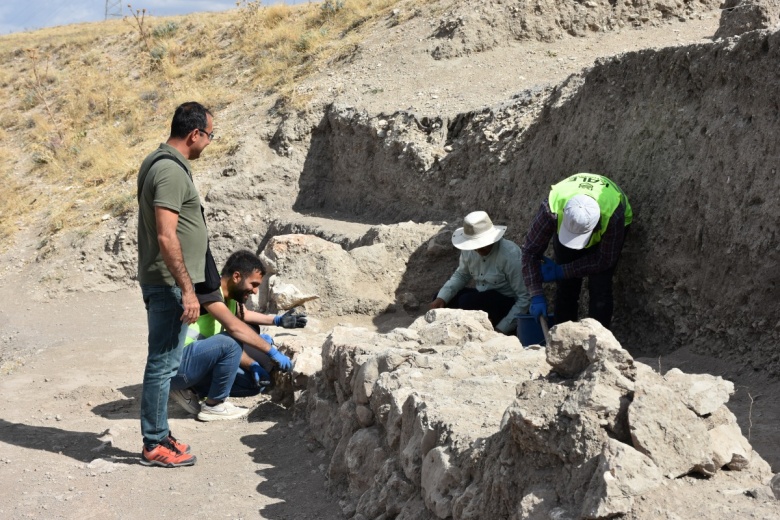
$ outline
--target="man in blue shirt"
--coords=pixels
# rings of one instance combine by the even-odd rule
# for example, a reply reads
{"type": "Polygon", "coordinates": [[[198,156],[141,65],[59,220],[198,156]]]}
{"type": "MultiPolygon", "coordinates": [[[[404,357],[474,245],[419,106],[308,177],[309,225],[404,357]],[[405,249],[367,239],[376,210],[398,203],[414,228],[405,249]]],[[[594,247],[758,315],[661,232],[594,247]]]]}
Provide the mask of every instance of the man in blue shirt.
{"type": "Polygon", "coordinates": [[[486,312],[495,329],[507,334],[514,334],[516,330],[515,314],[527,314],[529,305],[529,295],[523,280],[522,271],[522,254],[520,248],[513,242],[502,238],[506,230],[506,226],[494,226],[487,213],[483,211],[476,211],[467,215],[464,220],[464,226],[453,233],[452,240],[453,245],[462,251],[457,269],[439,292],[436,298],[431,304],[431,309],[447,307],[468,310],[481,310],[486,312]],[[465,287],[473,279],[476,287],[465,287]]]}

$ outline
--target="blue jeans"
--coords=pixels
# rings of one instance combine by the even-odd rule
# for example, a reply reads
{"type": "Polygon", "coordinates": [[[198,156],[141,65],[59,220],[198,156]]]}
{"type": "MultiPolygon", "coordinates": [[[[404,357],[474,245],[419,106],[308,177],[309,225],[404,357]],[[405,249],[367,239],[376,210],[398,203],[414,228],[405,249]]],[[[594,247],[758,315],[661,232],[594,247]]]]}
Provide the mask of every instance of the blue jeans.
{"type": "Polygon", "coordinates": [[[259,387],[255,385],[253,376],[251,374],[247,374],[243,369],[238,368],[236,376],[230,391],[230,397],[249,397],[257,395],[266,390],[266,387],[259,387]]]}
{"type": "Polygon", "coordinates": [[[181,290],[176,286],[141,285],[143,300],[147,311],[148,333],[148,350],[146,366],[144,374],[141,401],[141,429],[144,444],[151,449],[169,436],[169,432],[167,407],[171,380],[176,373],[179,366],[188,325],[180,320],[183,311],[181,290]]]}
{"type": "Polygon", "coordinates": [[[221,333],[211,337],[193,342],[185,347],[180,366],[176,375],[171,382],[171,388],[176,390],[188,388],[192,389],[201,397],[207,397],[218,401],[222,401],[232,394],[231,390],[238,371],[243,349],[237,341],[225,333],[221,333]]]}

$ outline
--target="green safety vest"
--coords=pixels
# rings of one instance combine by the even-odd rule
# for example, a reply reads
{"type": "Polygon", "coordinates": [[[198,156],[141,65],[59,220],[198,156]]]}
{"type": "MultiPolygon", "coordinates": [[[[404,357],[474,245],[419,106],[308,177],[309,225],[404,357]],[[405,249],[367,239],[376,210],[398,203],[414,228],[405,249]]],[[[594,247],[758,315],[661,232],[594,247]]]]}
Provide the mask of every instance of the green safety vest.
{"type": "Polygon", "coordinates": [[[610,217],[621,204],[625,204],[625,227],[633,221],[633,213],[627,197],[617,184],[613,181],[602,175],[587,173],[577,173],[552,186],[548,200],[551,211],[557,215],[557,228],[559,232],[563,221],[563,213],[566,203],[574,196],[580,194],[586,194],[598,202],[600,210],[600,219],[599,226],[594,230],[590,240],[586,247],[591,247],[600,242],[602,235],[606,232],[610,217]]]}
{"type": "MultiPolygon", "coordinates": [[[[206,313],[201,315],[195,323],[189,325],[185,342],[185,347],[195,341],[208,338],[220,333],[222,330],[222,324],[218,321],[209,313],[206,313]]],[[[229,310],[235,315],[237,311],[237,302],[229,297],[225,302],[229,310]]],[[[220,294],[225,297],[220,286],[220,294]]]]}

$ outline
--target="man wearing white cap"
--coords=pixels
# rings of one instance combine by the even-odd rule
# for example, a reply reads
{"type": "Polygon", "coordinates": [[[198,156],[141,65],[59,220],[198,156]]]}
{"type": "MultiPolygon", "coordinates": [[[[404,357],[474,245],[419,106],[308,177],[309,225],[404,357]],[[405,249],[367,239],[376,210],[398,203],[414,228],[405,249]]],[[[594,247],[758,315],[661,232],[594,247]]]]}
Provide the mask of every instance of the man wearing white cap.
{"type": "Polygon", "coordinates": [[[589,300],[589,315],[609,329],[613,312],[612,280],[627,231],[633,217],[632,209],[625,194],[613,181],[601,175],[586,173],[577,173],[552,186],[548,199],[543,202],[532,223],[523,246],[523,277],[531,295],[530,314],[537,317],[547,314],[547,306],[542,287],[543,282],[557,282],[555,301],[555,321],[559,323],[577,320],[582,279],[588,276],[589,300]],[[542,257],[552,237],[555,262],[542,257]]]}
{"type": "Polygon", "coordinates": [[[452,242],[455,247],[461,250],[459,265],[456,271],[438,293],[436,298],[431,304],[431,308],[449,307],[470,310],[482,310],[486,312],[495,329],[507,334],[514,334],[516,330],[515,315],[528,313],[529,296],[523,280],[522,271],[522,254],[520,248],[513,242],[502,238],[506,230],[506,226],[494,226],[487,213],[483,211],[476,211],[467,215],[464,220],[464,226],[453,233],[452,242]],[[465,287],[473,278],[476,287],[465,287]]]}

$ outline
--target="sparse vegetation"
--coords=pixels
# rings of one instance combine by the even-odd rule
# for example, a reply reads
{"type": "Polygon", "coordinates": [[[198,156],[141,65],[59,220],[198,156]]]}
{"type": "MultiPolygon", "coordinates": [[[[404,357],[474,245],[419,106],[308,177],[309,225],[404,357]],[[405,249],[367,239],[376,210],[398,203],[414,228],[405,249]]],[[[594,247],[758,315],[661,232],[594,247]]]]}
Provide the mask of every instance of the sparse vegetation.
{"type": "Polygon", "coordinates": [[[169,38],[176,34],[179,27],[178,23],[174,21],[168,21],[164,23],[157,26],[153,29],[151,34],[154,38],[159,39],[169,38]]]}
{"type": "MultiPolygon", "coordinates": [[[[131,212],[135,206],[135,175],[141,159],[165,137],[169,117],[177,104],[195,98],[218,111],[238,99],[257,96],[259,92],[279,95],[283,110],[300,109],[308,98],[295,89],[302,78],[326,65],[327,61],[354,51],[363,36],[361,27],[371,20],[383,19],[398,0],[342,0],[293,6],[240,0],[233,11],[157,19],[144,9],[131,9],[131,17],[94,24],[99,30],[82,25],[58,27],[0,37],[2,109],[0,119],[5,136],[0,145],[0,180],[5,188],[0,204],[0,238],[8,238],[22,228],[36,224],[47,235],[70,229],[92,230],[106,211],[116,217],[131,212]]],[[[229,128],[221,129],[216,122],[221,138],[209,149],[215,156],[236,150],[237,142],[229,128]]]]}

